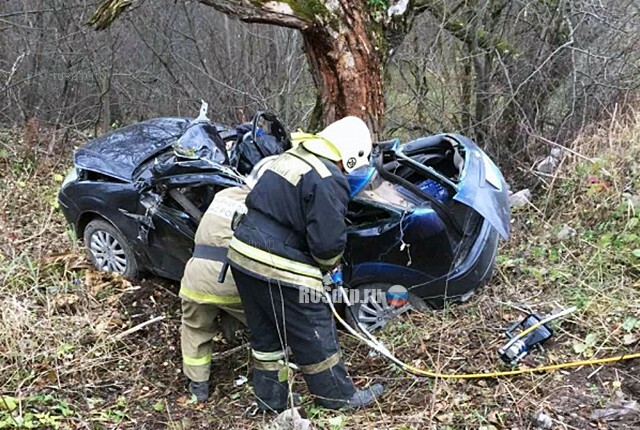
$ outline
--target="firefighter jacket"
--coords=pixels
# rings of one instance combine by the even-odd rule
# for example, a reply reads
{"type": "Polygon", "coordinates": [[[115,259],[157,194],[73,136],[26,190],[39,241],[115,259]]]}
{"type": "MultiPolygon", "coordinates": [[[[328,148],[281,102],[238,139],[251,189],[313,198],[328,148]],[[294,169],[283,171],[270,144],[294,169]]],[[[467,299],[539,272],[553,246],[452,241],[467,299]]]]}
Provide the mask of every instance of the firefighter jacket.
{"type": "Polygon", "coordinates": [[[343,173],[330,161],[305,150],[304,142],[283,154],[273,161],[248,196],[246,202],[248,213],[239,224],[230,243],[228,256],[229,262],[233,267],[259,279],[270,281],[274,280],[289,286],[302,286],[322,290],[322,270],[332,268],[340,261],[347,239],[345,216],[349,199],[349,184],[343,173]]]}
{"type": "Polygon", "coordinates": [[[245,187],[231,187],[218,192],[202,218],[195,235],[195,244],[193,256],[186,265],[180,288],[180,298],[203,304],[228,305],[240,305],[240,299],[231,273],[227,273],[223,283],[218,283],[218,277],[226,258],[227,248],[232,236],[231,222],[235,211],[245,212],[246,208],[244,202],[249,190],[245,187]]]}

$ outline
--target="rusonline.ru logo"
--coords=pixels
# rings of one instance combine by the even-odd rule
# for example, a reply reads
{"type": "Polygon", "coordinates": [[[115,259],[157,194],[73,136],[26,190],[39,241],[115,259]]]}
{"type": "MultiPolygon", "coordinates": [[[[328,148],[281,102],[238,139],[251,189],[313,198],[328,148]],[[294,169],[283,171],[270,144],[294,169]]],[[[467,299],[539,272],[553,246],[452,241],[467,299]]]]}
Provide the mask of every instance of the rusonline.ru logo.
{"type": "Polygon", "coordinates": [[[407,304],[409,298],[409,294],[406,288],[400,285],[392,285],[386,293],[386,298],[387,302],[390,306],[397,307],[401,307],[407,304]]]}

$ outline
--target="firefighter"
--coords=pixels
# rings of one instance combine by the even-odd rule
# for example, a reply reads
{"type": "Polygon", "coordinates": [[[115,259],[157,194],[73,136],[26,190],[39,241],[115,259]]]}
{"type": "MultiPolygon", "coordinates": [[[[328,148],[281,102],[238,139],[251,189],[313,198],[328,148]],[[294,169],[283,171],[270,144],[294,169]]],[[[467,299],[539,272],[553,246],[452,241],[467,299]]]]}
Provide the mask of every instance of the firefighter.
{"type": "Polygon", "coordinates": [[[232,221],[234,214],[246,212],[245,198],[260,176],[275,157],[271,156],[259,161],[245,180],[247,186],[227,188],[218,192],[202,218],[196,231],[194,253],[186,265],[179,294],[182,301],[181,347],[183,359],[183,370],[189,381],[189,390],[200,403],[208,398],[212,342],[213,337],[219,333],[216,321],[221,312],[225,312],[246,325],[244,314],[233,277],[228,273],[220,283],[218,279],[226,258],[227,248],[232,235],[232,221]]]}
{"type": "Polygon", "coordinates": [[[183,360],[183,370],[189,381],[189,390],[200,403],[209,397],[209,383],[212,343],[213,338],[219,331],[216,320],[221,311],[225,311],[245,324],[242,306],[232,276],[227,275],[222,283],[218,283],[218,277],[223,265],[227,250],[227,246],[232,234],[231,223],[234,212],[246,210],[243,203],[250,189],[244,187],[232,187],[220,191],[216,194],[213,201],[203,216],[195,235],[195,244],[193,256],[186,265],[179,294],[182,301],[181,347],[183,360]]]}
{"type": "Polygon", "coordinates": [[[236,228],[229,246],[228,258],[250,329],[253,360],[253,385],[259,409],[279,411],[287,407],[288,391],[287,376],[288,350],[292,351],[296,366],[302,371],[309,390],[321,406],[332,409],[363,407],[373,402],[384,390],[378,383],[365,390],[356,389],[341,358],[334,318],[327,303],[303,299],[310,297],[309,292],[324,292],[323,274],[338,271],[347,236],[345,216],[349,199],[349,184],[344,174],[368,164],[372,143],[369,128],[357,117],[346,117],[330,125],[317,135],[298,133],[292,135],[294,147],[277,158],[267,169],[248,196],[246,202],[248,211],[236,228]]]}

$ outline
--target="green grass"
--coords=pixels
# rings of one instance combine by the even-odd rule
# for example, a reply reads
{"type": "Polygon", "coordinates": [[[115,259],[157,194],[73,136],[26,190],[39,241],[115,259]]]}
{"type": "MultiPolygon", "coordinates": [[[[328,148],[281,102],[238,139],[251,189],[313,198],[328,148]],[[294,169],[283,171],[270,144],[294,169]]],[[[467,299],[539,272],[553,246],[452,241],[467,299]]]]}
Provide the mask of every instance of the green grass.
{"type": "MultiPolygon", "coordinates": [[[[89,270],[81,248],[74,244],[54,200],[61,178],[69,167],[74,142],[52,154],[20,150],[20,131],[0,131],[0,359],[0,428],[200,428],[257,428],[271,421],[270,416],[248,416],[252,401],[250,384],[234,387],[234,377],[248,374],[249,359],[241,352],[214,365],[214,396],[206,405],[194,405],[185,393],[180,368],[179,337],[180,315],[175,285],[152,278],[133,283],[89,270]],[[114,336],[158,314],[168,318],[119,341],[114,336]]],[[[640,334],[640,181],[640,127],[608,127],[576,141],[571,148],[594,161],[567,155],[555,179],[541,178],[531,206],[513,213],[512,238],[501,246],[494,278],[471,302],[404,318],[378,334],[399,357],[415,366],[447,372],[483,372],[504,368],[495,351],[504,342],[503,329],[523,316],[522,308],[546,314],[558,308],[577,306],[579,311],[555,325],[555,335],[544,351],[531,354],[529,365],[553,363],[639,351],[640,334]],[[556,236],[566,225],[576,230],[574,237],[562,241],[556,236]]],[[[414,429],[507,428],[533,428],[533,415],[541,409],[554,420],[554,428],[625,428],[626,422],[595,423],[589,416],[594,409],[608,407],[618,396],[637,401],[639,383],[637,362],[497,380],[467,381],[420,379],[408,375],[348,336],[341,335],[345,359],[356,384],[384,383],[387,393],[378,405],[353,413],[329,411],[304,404],[312,422],[320,429],[378,428],[414,429]]],[[[294,389],[306,394],[300,374],[293,378],[294,389]]]]}

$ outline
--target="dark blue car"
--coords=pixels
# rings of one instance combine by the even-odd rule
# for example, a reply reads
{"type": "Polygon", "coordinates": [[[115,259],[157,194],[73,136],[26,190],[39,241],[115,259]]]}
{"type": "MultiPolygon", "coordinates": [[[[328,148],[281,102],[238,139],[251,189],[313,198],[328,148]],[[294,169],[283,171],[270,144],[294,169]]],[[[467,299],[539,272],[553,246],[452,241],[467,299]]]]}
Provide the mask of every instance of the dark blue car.
{"type": "MultiPolygon", "coordinates": [[[[507,237],[510,219],[507,188],[500,171],[486,154],[468,138],[453,134],[443,134],[419,139],[403,144],[396,140],[376,144],[368,167],[349,175],[352,197],[347,218],[349,229],[348,245],[343,259],[345,282],[350,289],[387,291],[396,284],[409,290],[409,303],[400,304],[386,300],[384,294],[365,294],[346,316],[372,329],[384,326],[389,319],[413,307],[442,307],[446,300],[465,301],[492,276],[499,236],[507,237]]],[[[208,124],[201,135],[210,137],[207,159],[184,159],[176,156],[173,145],[191,127],[191,120],[180,118],[153,119],[120,129],[92,141],[75,152],[74,167],[65,180],[59,195],[60,206],[67,220],[84,241],[93,264],[100,270],[117,272],[127,277],[135,277],[143,271],[180,281],[186,263],[192,254],[194,236],[200,217],[220,189],[244,184],[248,163],[268,154],[261,150],[266,142],[272,149],[275,143],[286,149],[288,138],[285,127],[273,116],[266,116],[271,128],[257,125],[234,128],[208,124]]]]}

